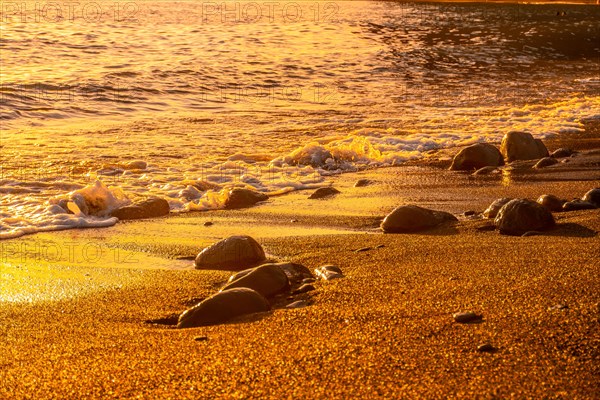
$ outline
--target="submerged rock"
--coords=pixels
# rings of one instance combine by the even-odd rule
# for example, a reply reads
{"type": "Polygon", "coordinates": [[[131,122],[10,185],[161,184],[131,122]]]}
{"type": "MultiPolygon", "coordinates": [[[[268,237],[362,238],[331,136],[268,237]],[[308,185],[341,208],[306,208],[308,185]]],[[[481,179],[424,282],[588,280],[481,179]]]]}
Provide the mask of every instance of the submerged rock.
{"type": "Polygon", "coordinates": [[[324,187],[318,189],[309,196],[309,199],[319,199],[333,196],[342,192],[332,187],[324,187]]]}
{"type": "Polygon", "coordinates": [[[252,269],[247,273],[229,282],[222,290],[225,291],[234,288],[248,288],[254,290],[267,298],[271,297],[279,293],[289,290],[290,286],[287,276],[276,264],[265,264],[252,269]]]}
{"type": "Polygon", "coordinates": [[[483,212],[483,216],[489,219],[494,219],[497,215],[499,210],[507,203],[513,199],[509,198],[499,198],[492,202],[488,208],[483,212]]]}
{"type": "Polygon", "coordinates": [[[533,138],[532,134],[525,132],[511,131],[503,137],[501,145],[501,152],[507,162],[511,162],[517,160],[528,160],[544,158],[548,156],[548,152],[545,146],[541,140],[533,138]]]}
{"type": "Polygon", "coordinates": [[[260,294],[252,289],[244,288],[237,288],[220,292],[204,300],[195,306],[183,312],[179,317],[177,325],[178,328],[187,328],[220,324],[239,316],[260,312],[269,311],[271,308],[268,301],[260,294]]]}
{"type": "Polygon", "coordinates": [[[315,274],[319,279],[326,280],[330,280],[337,279],[345,277],[344,276],[340,268],[336,266],[332,265],[325,265],[315,269],[315,274]]]}
{"type": "Polygon", "coordinates": [[[216,243],[202,250],[197,256],[195,260],[195,265],[196,269],[212,269],[241,270],[265,260],[266,259],[264,251],[258,242],[249,236],[232,236],[216,243]]]}
{"type": "Polygon", "coordinates": [[[444,222],[455,221],[459,221],[451,214],[446,212],[430,210],[414,205],[406,205],[398,207],[385,217],[381,224],[381,227],[385,233],[395,233],[414,232],[434,227],[444,222]]]}
{"type": "Polygon", "coordinates": [[[143,201],[135,203],[132,205],[121,207],[111,212],[111,216],[116,217],[120,220],[132,220],[148,218],[154,218],[168,215],[170,211],[169,203],[165,200],[161,198],[150,198],[143,201]]]}
{"type": "Polygon", "coordinates": [[[268,200],[268,195],[255,191],[248,189],[239,188],[235,188],[230,190],[225,201],[224,209],[238,209],[243,208],[250,207],[260,202],[268,200]]]}
{"type": "Polygon", "coordinates": [[[593,204],[597,206],[598,207],[600,207],[600,188],[595,188],[585,193],[585,194],[582,198],[582,200],[593,204]]]}
{"type": "Polygon", "coordinates": [[[550,211],[555,212],[562,211],[565,200],[560,199],[557,197],[553,195],[541,195],[537,200],[537,202],[545,207],[550,211]]]}
{"type": "Polygon", "coordinates": [[[541,159],[533,166],[533,168],[538,169],[553,165],[558,163],[558,162],[555,158],[549,157],[545,157],[541,159]]]}
{"type": "Polygon", "coordinates": [[[561,158],[570,157],[573,153],[574,152],[570,149],[566,148],[560,148],[552,152],[550,156],[554,158],[561,158]]]}
{"type": "Polygon", "coordinates": [[[479,143],[467,147],[459,151],[454,158],[450,170],[476,170],[490,166],[495,167],[504,165],[503,157],[499,150],[493,145],[485,143],[479,143]]]}
{"type": "Polygon", "coordinates": [[[497,215],[494,222],[502,234],[515,235],[519,236],[529,231],[539,231],[549,229],[555,225],[554,219],[550,211],[542,205],[527,199],[514,199],[505,204],[500,210],[497,215]]]}
{"type": "Polygon", "coordinates": [[[355,182],[354,187],[362,187],[370,185],[372,182],[371,180],[362,178],[364,179],[360,179],[355,182]]]}
{"type": "Polygon", "coordinates": [[[599,208],[596,205],[590,202],[577,199],[574,199],[574,200],[566,202],[563,205],[563,211],[568,211],[587,210],[599,208]]]}

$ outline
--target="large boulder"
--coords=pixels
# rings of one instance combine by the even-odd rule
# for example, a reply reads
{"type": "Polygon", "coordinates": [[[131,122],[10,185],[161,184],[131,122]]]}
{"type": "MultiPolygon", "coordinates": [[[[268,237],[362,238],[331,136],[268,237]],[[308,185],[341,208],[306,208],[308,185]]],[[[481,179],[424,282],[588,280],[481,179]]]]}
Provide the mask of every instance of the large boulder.
{"type": "Polygon", "coordinates": [[[600,208],[600,188],[597,188],[593,189],[589,190],[591,191],[586,192],[582,199],[584,201],[594,204],[595,206],[600,208]]]}
{"type": "Polygon", "coordinates": [[[543,158],[549,156],[548,151],[542,141],[538,139],[534,139],[532,135],[526,132],[512,131],[504,136],[501,143],[501,152],[507,162],[511,162],[517,160],[529,160],[543,158]]]}
{"type": "Polygon", "coordinates": [[[247,273],[230,282],[224,286],[222,290],[224,291],[235,288],[248,288],[254,290],[267,298],[290,289],[290,285],[286,274],[280,267],[275,264],[265,264],[252,269],[247,273]]]}
{"type": "Polygon", "coordinates": [[[505,204],[500,210],[494,221],[502,234],[513,235],[521,235],[529,231],[539,231],[549,229],[555,225],[554,219],[550,211],[545,207],[533,201],[525,199],[514,199],[505,204]]]}
{"type": "Polygon", "coordinates": [[[454,158],[450,170],[476,170],[488,166],[496,167],[504,164],[503,156],[495,146],[485,143],[479,143],[467,147],[458,152],[454,158]]]}
{"type": "Polygon", "coordinates": [[[134,220],[139,219],[160,217],[169,214],[170,210],[169,204],[165,199],[159,198],[150,198],[127,206],[121,207],[111,212],[111,217],[116,217],[120,220],[134,220]]]}
{"type": "Polygon", "coordinates": [[[259,293],[251,289],[245,288],[238,288],[222,291],[204,300],[195,306],[183,312],[179,317],[177,327],[180,328],[187,328],[220,324],[239,316],[260,312],[265,312],[271,309],[269,302],[259,293]]]}
{"type": "Polygon", "coordinates": [[[255,191],[248,189],[239,188],[235,188],[230,190],[225,201],[225,209],[238,209],[243,208],[250,207],[254,205],[259,202],[268,200],[268,195],[255,191]]]}
{"type": "Polygon", "coordinates": [[[218,269],[239,271],[262,262],[266,259],[264,251],[258,242],[249,236],[232,236],[216,243],[202,250],[197,256],[195,260],[195,269],[218,269]]]}
{"type": "Polygon", "coordinates": [[[457,221],[457,218],[450,213],[426,209],[415,205],[405,205],[398,207],[385,217],[381,225],[382,230],[386,233],[401,233],[418,231],[434,227],[444,222],[451,221],[457,221]]]}
{"type": "Polygon", "coordinates": [[[500,209],[507,203],[513,199],[509,198],[499,198],[492,202],[488,208],[483,212],[483,216],[489,219],[495,219],[500,209]]]}

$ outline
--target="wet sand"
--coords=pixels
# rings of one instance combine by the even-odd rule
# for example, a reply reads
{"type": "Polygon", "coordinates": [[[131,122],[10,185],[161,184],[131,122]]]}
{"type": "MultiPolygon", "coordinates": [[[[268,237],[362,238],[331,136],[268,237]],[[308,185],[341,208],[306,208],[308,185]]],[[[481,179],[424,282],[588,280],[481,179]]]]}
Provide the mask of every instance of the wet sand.
{"type": "MultiPolygon", "coordinates": [[[[490,221],[461,218],[460,223],[416,234],[381,235],[378,221],[397,205],[411,203],[458,214],[468,210],[481,211],[496,197],[536,197],[548,193],[571,199],[600,184],[600,172],[593,153],[586,162],[572,162],[538,171],[528,169],[479,178],[438,168],[448,161],[443,152],[428,164],[366,171],[334,178],[334,186],[343,193],[326,200],[308,200],[308,192],[296,192],[246,210],[186,214],[162,219],[122,223],[112,228],[45,233],[3,242],[3,261],[0,285],[0,398],[172,398],[176,399],[285,398],[600,398],[600,330],[600,209],[556,214],[557,228],[537,237],[508,237],[487,229],[490,221]],[[180,312],[218,290],[231,273],[193,270],[192,258],[203,246],[235,233],[254,236],[272,258],[302,263],[312,269],[327,262],[341,266],[347,278],[316,284],[316,290],[287,300],[308,299],[312,305],[299,309],[280,309],[219,326],[179,330],[168,324],[154,323],[180,312]],[[463,309],[482,313],[483,321],[476,324],[456,324],[451,314],[463,309]],[[365,176],[375,183],[363,188],[352,188],[354,181],[365,176]],[[498,349],[495,353],[478,353],[477,346],[488,342],[498,349]]],[[[579,143],[564,136],[560,142],[547,141],[549,149],[579,143]]],[[[597,143],[598,123],[584,134],[597,143]]]]}

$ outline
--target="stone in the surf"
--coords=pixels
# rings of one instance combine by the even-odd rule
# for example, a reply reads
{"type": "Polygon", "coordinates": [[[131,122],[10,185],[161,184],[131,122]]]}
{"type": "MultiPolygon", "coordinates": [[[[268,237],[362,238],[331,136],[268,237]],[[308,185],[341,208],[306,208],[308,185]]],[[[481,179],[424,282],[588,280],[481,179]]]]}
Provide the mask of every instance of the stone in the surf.
{"type": "Polygon", "coordinates": [[[315,274],[319,279],[326,280],[330,280],[337,279],[345,277],[344,276],[340,268],[336,266],[332,265],[325,265],[319,267],[315,269],[315,274]]]}
{"type": "Polygon", "coordinates": [[[525,199],[514,199],[505,204],[500,210],[497,215],[494,222],[502,234],[522,236],[525,232],[532,231],[542,231],[551,228],[556,224],[550,211],[545,207],[533,201],[525,199]]]}
{"type": "Polygon", "coordinates": [[[446,212],[430,210],[414,205],[405,205],[398,207],[385,217],[381,225],[382,230],[386,233],[401,233],[418,231],[434,227],[446,222],[458,221],[456,217],[451,214],[446,212]]]}
{"type": "Polygon", "coordinates": [[[534,169],[538,169],[550,166],[558,163],[558,162],[555,158],[549,157],[545,157],[541,159],[533,166],[534,169]]]}
{"type": "Polygon", "coordinates": [[[290,289],[290,285],[286,274],[275,264],[265,264],[252,269],[247,273],[240,277],[228,283],[222,290],[224,291],[235,288],[248,288],[254,290],[267,298],[271,297],[279,293],[281,293],[290,289]]]}
{"type": "Polygon", "coordinates": [[[485,143],[478,143],[467,147],[459,151],[454,158],[450,170],[477,170],[481,168],[489,166],[496,167],[504,164],[503,156],[495,146],[485,143]]]}
{"type": "Polygon", "coordinates": [[[515,131],[511,131],[504,136],[501,143],[501,152],[507,162],[510,162],[518,160],[530,160],[543,158],[548,156],[548,152],[542,141],[538,139],[534,139],[531,133],[515,131]]]}
{"type": "Polygon", "coordinates": [[[228,192],[227,197],[225,201],[224,208],[227,209],[238,209],[243,208],[250,207],[260,202],[268,200],[268,195],[255,191],[248,189],[238,188],[234,188],[228,192]]]}
{"type": "Polygon", "coordinates": [[[470,323],[480,321],[482,318],[482,316],[473,312],[468,311],[470,312],[459,312],[455,313],[452,315],[454,320],[459,323],[470,323]]]}
{"type": "MultiPolygon", "coordinates": [[[[283,262],[279,263],[264,264],[267,265],[273,265],[277,267],[283,271],[286,275],[290,283],[298,283],[302,282],[306,279],[314,279],[314,277],[308,268],[303,265],[295,263],[289,262],[283,262]]],[[[253,271],[252,267],[250,268],[236,273],[229,278],[229,282],[239,279],[244,276],[253,271]]]]}
{"type": "Polygon", "coordinates": [[[217,293],[182,313],[179,317],[177,327],[180,328],[187,328],[220,324],[239,316],[261,312],[269,311],[271,308],[266,298],[259,293],[251,289],[245,288],[236,288],[217,293]]]}
{"type": "Polygon", "coordinates": [[[206,269],[241,270],[264,261],[266,259],[264,251],[258,242],[249,236],[231,236],[216,243],[202,250],[197,256],[195,260],[195,269],[206,269]]]}
{"type": "Polygon", "coordinates": [[[582,198],[582,200],[593,204],[597,206],[598,207],[600,207],[600,188],[595,188],[585,193],[585,194],[582,198]]]}
{"type": "Polygon", "coordinates": [[[537,200],[537,202],[547,208],[549,211],[556,212],[562,211],[563,205],[566,201],[561,199],[556,196],[552,195],[541,195],[537,200]]]}
{"type": "Polygon", "coordinates": [[[599,208],[596,205],[590,202],[581,200],[579,199],[575,199],[564,203],[563,206],[562,210],[565,211],[570,211],[587,210],[599,208]]]}
{"type": "Polygon", "coordinates": [[[330,197],[335,195],[341,193],[340,191],[332,187],[324,187],[318,189],[309,196],[309,199],[320,199],[330,197]]]}
{"type": "Polygon", "coordinates": [[[354,187],[362,187],[370,185],[372,182],[371,180],[363,178],[364,179],[360,179],[355,182],[354,187]]]}
{"type": "Polygon", "coordinates": [[[570,157],[573,153],[574,152],[570,149],[566,148],[560,148],[552,152],[550,156],[554,158],[561,158],[570,157]]]}
{"type": "Polygon", "coordinates": [[[165,199],[154,197],[126,206],[124,206],[112,211],[111,216],[116,217],[120,220],[131,220],[160,217],[169,214],[170,210],[169,204],[165,199]]]}
{"type": "Polygon", "coordinates": [[[497,215],[499,210],[507,203],[513,199],[509,198],[499,198],[492,202],[488,208],[483,212],[483,216],[489,219],[494,219],[497,215]]]}

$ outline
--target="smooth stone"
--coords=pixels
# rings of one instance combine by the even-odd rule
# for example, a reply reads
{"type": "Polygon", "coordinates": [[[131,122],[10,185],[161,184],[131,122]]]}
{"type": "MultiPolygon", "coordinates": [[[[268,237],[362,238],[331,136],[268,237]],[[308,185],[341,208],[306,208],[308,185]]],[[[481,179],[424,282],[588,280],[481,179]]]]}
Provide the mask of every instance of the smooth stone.
{"type": "Polygon", "coordinates": [[[482,319],[482,316],[477,314],[473,312],[457,312],[452,315],[455,321],[459,323],[466,323],[478,321],[482,319]]]}
{"type": "Polygon", "coordinates": [[[372,182],[371,180],[362,178],[364,179],[360,179],[355,182],[354,187],[362,187],[370,185],[372,182]]]}
{"type": "Polygon", "coordinates": [[[313,278],[306,278],[302,280],[301,283],[305,284],[310,283],[314,283],[315,281],[315,279],[313,278]]]}
{"type": "Polygon", "coordinates": [[[287,276],[284,271],[275,264],[264,264],[251,270],[246,274],[230,282],[223,287],[222,291],[226,291],[235,288],[248,288],[254,290],[267,298],[271,297],[275,295],[289,290],[290,286],[287,276]]]}
{"type": "Polygon", "coordinates": [[[477,143],[461,150],[456,154],[450,167],[450,170],[478,170],[484,167],[495,167],[504,165],[504,160],[500,151],[493,145],[485,143],[477,143]]]}
{"type": "Polygon", "coordinates": [[[120,220],[133,220],[140,219],[161,217],[169,214],[170,210],[169,204],[165,199],[159,198],[150,198],[143,201],[135,203],[132,205],[122,207],[112,211],[111,216],[116,217],[120,220]]]}
{"type": "Polygon", "coordinates": [[[503,206],[498,213],[494,221],[495,225],[499,228],[501,234],[514,235],[519,236],[529,231],[542,231],[554,227],[555,223],[554,219],[550,211],[545,207],[533,201],[525,199],[514,199],[503,206]]]}
{"type": "MultiPolygon", "coordinates": [[[[303,265],[295,263],[289,262],[282,262],[280,263],[275,263],[263,264],[266,265],[273,265],[277,267],[283,271],[286,275],[290,283],[296,283],[301,282],[306,279],[314,279],[313,275],[308,268],[303,265]]],[[[254,267],[249,269],[243,270],[231,276],[228,281],[229,282],[239,279],[244,276],[253,271],[254,267]]]]}
{"type": "Polygon", "coordinates": [[[466,211],[462,214],[466,217],[469,216],[472,216],[476,214],[476,212],[472,210],[468,210],[470,211],[466,211]]]}
{"type": "Polygon", "coordinates": [[[560,148],[552,152],[550,156],[554,158],[561,158],[570,157],[573,153],[574,152],[570,149],[566,148],[560,148]]]}
{"type": "Polygon", "coordinates": [[[515,131],[511,131],[503,137],[500,150],[506,161],[511,162],[517,160],[528,160],[544,158],[548,156],[548,152],[542,141],[538,139],[534,139],[531,133],[515,131]]]}
{"type": "Polygon", "coordinates": [[[562,211],[563,205],[566,201],[559,198],[553,195],[542,195],[537,199],[537,203],[538,203],[547,208],[549,211],[554,212],[562,211]]]}
{"type": "Polygon", "coordinates": [[[330,197],[335,195],[341,193],[340,191],[332,187],[324,187],[318,189],[309,196],[309,199],[320,199],[330,197]]]}
{"type": "Polygon", "coordinates": [[[208,337],[206,336],[198,336],[193,339],[196,341],[208,341],[208,337]]]}
{"type": "Polygon", "coordinates": [[[541,159],[533,166],[534,169],[538,169],[553,165],[558,163],[558,162],[555,158],[549,157],[545,157],[541,159]]]}
{"type": "Polygon", "coordinates": [[[484,343],[486,344],[479,345],[476,349],[480,352],[495,352],[497,349],[495,347],[488,343],[484,343]]]}
{"type": "Polygon", "coordinates": [[[238,209],[243,208],[250,207],[256,204],[256,203],[268,200],[269,197],[265,194],[255,191],[248,189],[239,188],[235,188],[230,190],[225,201],[224,209],[238,209]]]}
{"type": "Polygon", "coordinates": [[[564,310],[569,308],[568,305],[562,304],[559,304],[552,306],[547,309],[551,311],[560,310],[564,310]]]}
{"type": "Polygon", "coordinates": [[[231,236],[203,249],[197,256],[195,260],[195,269],[212,269],[241,270],[265,260],[266,259],[264,251],[258,242],[249,236],[231,236]]]}
{"type": "Polygon", "coordinates": [[[357,253],[361,252],[365,252],[374,249],[370,247],[362,247],[364,248],[360,248],[356,250],[353,251],[357,253]]]}
{"type": "Polygon", "coordinates": [[[315,287],[311,284],[304,284],[301,286],[292,293],[295,294],[299,294],[304,293],[315,290],[315,287]]]}
{"type": "Polygon", "coordinates": [[[238,288],[219,292],[182,313],[179,317],[177,325],[178,328],[187,328],[220,324],[239,316],[261,312],[269,311],[271,308],[267,300],[259,293],[253,290],[246,288],[238,288]]]}
{"type": "Polygon", "coordinates": [[[499,171],[498,167],[488,166],[487,167],[483,167],[475,171],[472,175],[475,176],[488,175],[496,171],[499,171]]]}
{"type": "Polygon", "coordinates": [[[205,221],[203,225],[206,226],[212,226],[214,223],[210,221],[207,221],[206,223],[205,221]]]}
{"type": "Polygon", "coordinates": [[[317,278],[324,280],[330,280],[344,278],[344,276],[340,268],[336,266],[332,265],[325,265],[315,269],[315,274],[317,278]]]}
{"type": "Polygon", "coordinates": [[[494,200],[483,213],[483,216],[489,219],[494,219],[497,215],[500,209],[506,204],[513,199],[509,198],[500,198],[495,200],[494,200]]]}
{"type": "Polygon", "coordinates": [[[297,300],[299,301],[295,301],[287,305],[286,308],[291,309],[298,308],[302,308],[308,306],[309,304],[307,301],[303,300],[297,300]]]}
{"type": "Polygon", "coordinates": [[[381,224],[382,230],[386,233],[397,233],[414,232],[434,227],[446,222],[455,221],[459,221],[452,214],[445,212],[426,209],[415,205],[406,205],[398,207],[385,217],[381,224]]]}
{"type": "Polygon", "coordinates": [[[563,211],[571,211],[584,210],[597,209],[598,207],[590,202],[577,199],[563,203],[563,211]]]}
{"type": "Polygon", "coordinates": [[[384,244],[380,244],[376,246],[375,245],[375,249],[377,249],[384,248],[385,246],[384,244]]]}
{"type": "Polygon", "coordinates": [[[583,197],[582,196],[582,200],[593,204],[597,206],[598,207],[600,207],[600,188],[594,188],[585,193],[583,197]]]}

